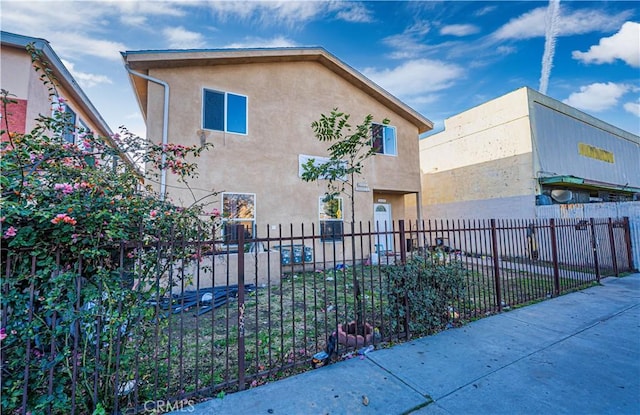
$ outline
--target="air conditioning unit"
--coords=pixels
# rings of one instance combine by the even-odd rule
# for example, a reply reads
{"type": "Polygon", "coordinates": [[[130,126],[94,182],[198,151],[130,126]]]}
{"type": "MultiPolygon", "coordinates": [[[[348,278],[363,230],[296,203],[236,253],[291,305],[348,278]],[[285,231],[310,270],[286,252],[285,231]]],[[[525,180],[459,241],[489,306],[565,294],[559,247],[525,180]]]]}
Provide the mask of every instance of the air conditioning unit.
{"type": "Polygon", "coordinates": [[[559,203],[565,203],[570,202],[573,196],[572,192],[569,190],[559,189],[555,189],[551,191],[551,195],[552,199],[559,203]]]}

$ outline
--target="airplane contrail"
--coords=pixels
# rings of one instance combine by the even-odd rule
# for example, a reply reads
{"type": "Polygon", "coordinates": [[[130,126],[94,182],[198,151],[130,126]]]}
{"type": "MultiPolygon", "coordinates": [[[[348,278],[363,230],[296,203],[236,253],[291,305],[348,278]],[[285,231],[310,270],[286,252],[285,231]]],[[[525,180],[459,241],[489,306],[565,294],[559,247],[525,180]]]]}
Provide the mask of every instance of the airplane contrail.
{"type": "Polygon", "coordinates": [[[539,89],[539,93],[546,94],[550,75],[553,64],[553,59],[555,51],[555,45],[558,32],[558,24],[560,0],[550,0],[549,3],[546,15],[545,24],[545,44],[542,62],[542,66],[539,89]]]}

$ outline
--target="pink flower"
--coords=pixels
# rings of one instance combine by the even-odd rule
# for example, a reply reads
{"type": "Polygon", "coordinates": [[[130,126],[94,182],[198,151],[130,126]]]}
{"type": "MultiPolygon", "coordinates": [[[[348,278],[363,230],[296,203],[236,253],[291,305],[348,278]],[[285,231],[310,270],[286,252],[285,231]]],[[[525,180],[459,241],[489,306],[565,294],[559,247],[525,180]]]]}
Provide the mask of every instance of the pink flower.
{"type": "Polygon", "coordinates": [[[0,327],[0,341],[5,339],[7,337],[6,330],[3,326],[1,329],[0,327]]]}
{"type": "Polygon", "coordinates": [[[150,211],[149,216],[152,218],[150,219],[155,219],[157,217],[158,213],[158,211],[157,210],[154,210],[150,211]]]}
{"type": "Polygon", "coordinates": [[[51,220],[51,223],[56,224],[60,223],[61,222],[73,225],[76,225],[77,221],[72,217],[68,216],[65,212],[65,214],[57,214],[55,218],[51,220]]]}
{"type": "Polygon", "coordinates": [[[54,190],[61,190],[63,194],[69,194],[73,193],[74,188],[73,187],[71,184],[67,183],[56,183],[54,186],[54,190]]]}
{"type": "Polygon", "coordinates": [[[214,208],[211,213],[211,216],[218,217],[220,216],[220,211],[216,208],[214,208]]]}
{"type": "Polygon", "coordinates": [[[17,232],[17,230],[12,226],[7,229],[8,230],[4,233],[4,237],[7,238],[13,237],[16,236],[17,232]]]}
{"type": "Polygon", "coordinates": [[[73,189],[77,190],[79,189],[83,189],[90,188],[90,184],[86,182],[82,181],[84,182],[74,184],[73,189]]]}

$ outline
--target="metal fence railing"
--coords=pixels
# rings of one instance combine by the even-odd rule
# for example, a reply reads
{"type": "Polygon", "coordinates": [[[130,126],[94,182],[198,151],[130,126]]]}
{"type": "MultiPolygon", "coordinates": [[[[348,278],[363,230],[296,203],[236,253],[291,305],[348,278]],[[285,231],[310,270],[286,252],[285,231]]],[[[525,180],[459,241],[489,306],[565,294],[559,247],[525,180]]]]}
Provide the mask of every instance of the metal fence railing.
{"type": "Polygon", "coordinates": [[[447,325],[500,312],[521,304],[548,298],[598,282],[604,276],[616,276],[634,269],[628,219],[472,220],[396,222],[385,228],[363,223],[325,243],[314,227],[280,227],[275,237],[269,225],[263,236],[247,239],[242,231],[233,245],[213,240],[123,242],[108,263],[88,268],[88,260],[80,256],[71,266],[56,258],[60,270],[43,276],[38,271],[44,262],[25,253],[3,251],[3,276],[2,324],[6,337],[2,343],[3,407],[14,407],[18,413],[63,413],[56,402],[71,402],[72,413],[89,413],[99,405],[114,413],[139,413],[176,409],[202,398],[252,387],[309,368],[313,355],[322,350],[335,333],[347,332],[336,348],[340,356],[370,344],[407,339],[424,333],[412,331],[408,303],[391,296],[389,270],[406,264],[416,258],[426,258],[438,267],[454,266],[461,274],[465,287],[447,306],[447,325]],[[43,292],[44,284],[68,275],[68,288],[57,292],[43,292]],[[115,285],[100,283],[93,275],[110,267],[115,285]],[[347,328],[357,317],[365,324],[360,333],[349,333],[347,328]],[[142,280],[143,258],[154,277],[142,280]],[[21,293],[23,302],[14,299],[21,293]]]}

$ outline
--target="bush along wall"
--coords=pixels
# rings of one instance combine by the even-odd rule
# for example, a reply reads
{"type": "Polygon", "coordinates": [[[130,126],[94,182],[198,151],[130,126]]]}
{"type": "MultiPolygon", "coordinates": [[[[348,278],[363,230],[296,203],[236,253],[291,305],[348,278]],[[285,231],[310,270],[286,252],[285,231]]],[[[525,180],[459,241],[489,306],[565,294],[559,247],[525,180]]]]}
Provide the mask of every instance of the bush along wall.
{"type": "MultiPolygon", "coordinates": [[[[136,163],[145,164],[156,172],[164,168],[178,176],[184,187],[197,172],[196,157],[210,146],[159,145],[136,137],[124,128],[108,140],[71,125],[65,117],[64,100],[58,93],[52,73],[38,51],[30,47],[34,68],[42,74],[42,80],[49,90],[54,116],[41,116],[33,130],[22,135],[9,130],[7,113],[13,101],[9,91],[2,91],[2,135],[8,139],[0,143],[0,182],[2,213],[0,220],[2,275],[2,324],[1,331],[2,361],[2,409],[8,413],[68,413],[111,412],[126,399],[126,391],[140,375],[146,360],[154,359],[153,350],[145,350],[151,326],[156,327],[157,314],[149,301],[162,296],[167,288],[154,283],[162,271],[158,266],[158,249],[154,247],[161,235],[188,241],[216,226],[219,212],[207,209],[208,198],[187,207],[174,206],[168,198],[161,200],[148,185],[157,179],[151,175],[143,176],[136,168],[136,163]],[[115,158],[122,160],[129,158],[135,161],[112,167],[115,158]],[[138,240],[138,248],[126,244],[138,240]],[[107,146],[106,142],[116,143],[117,147],[107,146]]],[[[171,253],[173,259],[188,258],[197,253],[186,247],[171,253]]]]}

